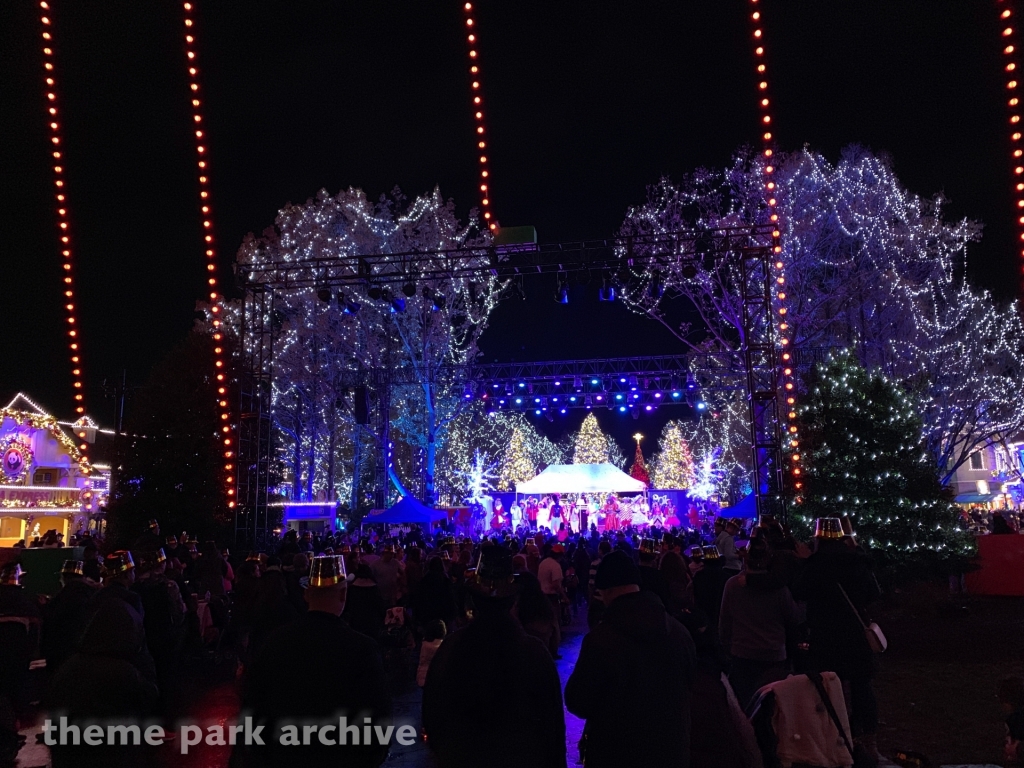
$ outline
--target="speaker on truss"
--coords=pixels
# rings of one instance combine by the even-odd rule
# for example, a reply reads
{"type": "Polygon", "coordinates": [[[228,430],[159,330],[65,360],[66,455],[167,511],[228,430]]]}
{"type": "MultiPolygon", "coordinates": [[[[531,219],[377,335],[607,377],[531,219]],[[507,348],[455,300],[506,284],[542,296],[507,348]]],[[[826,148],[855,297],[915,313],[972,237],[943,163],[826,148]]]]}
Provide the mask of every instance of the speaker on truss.
{"type": "Polygon", "coordinates": [[[367,386],[356,386],[353,391],[353,411],[356,423],[360,425],[369,425],[369,398],[367,386]]]}

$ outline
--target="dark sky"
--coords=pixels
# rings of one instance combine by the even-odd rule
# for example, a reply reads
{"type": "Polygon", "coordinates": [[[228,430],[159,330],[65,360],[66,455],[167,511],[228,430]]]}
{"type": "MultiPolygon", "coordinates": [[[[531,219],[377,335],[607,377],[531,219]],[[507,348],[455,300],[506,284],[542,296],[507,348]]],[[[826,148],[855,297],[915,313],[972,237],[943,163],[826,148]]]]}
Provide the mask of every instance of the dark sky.
{"type": "MultiPolygon", "coordinates": [[[[199,39],[213,186],[214,217],[225,279],[242,236],[269,226],[281,205],[354,184],[376,196],[398,185],[410,196],[439,185],[464,214],[476,201],[476,171],[460,1],[194,0],[200,6],[199,39]]],[[[723,166],[737,147],[758,137],[747,0],[586,0],[479,0],[477,18],[491,145],[493,206],[503,225],[534,224],[542,241],[609,236],[658,175],[678,175],[698,165],[723,166]]],[[[111,423],[100,385],[125,369],[135,383],[190,329],[203,275],[180,4],[174,0],[50,0],[54,10],[70,208],[77,247],[80,319],[90,410],[111,423]]],[[[786,150],[809,144],[835,160],[841,147],[854,141],[891,154],[903,183],[922,195],[944,190],[955,214],[985,221],[986,239],[971,252],[971,274],[979,284],[1007,297],[1015,285],[1008,149],[997,18],[993,3],[953,0],[763,0],[777,137],[786,150]]],[[[5,326],[0,396],[23,389],[64,416],[72,412],[41,78],[42,58],[36,2],[0,2],[0,218],[5,326]]],[[[488,358],[547,359],[671,352],[679,348],[665,331],[578,288],[569,307],[556,306],[546,285],[528,286],[529,301],[511,300],[499,310],[483,346],[488,358]]]]}

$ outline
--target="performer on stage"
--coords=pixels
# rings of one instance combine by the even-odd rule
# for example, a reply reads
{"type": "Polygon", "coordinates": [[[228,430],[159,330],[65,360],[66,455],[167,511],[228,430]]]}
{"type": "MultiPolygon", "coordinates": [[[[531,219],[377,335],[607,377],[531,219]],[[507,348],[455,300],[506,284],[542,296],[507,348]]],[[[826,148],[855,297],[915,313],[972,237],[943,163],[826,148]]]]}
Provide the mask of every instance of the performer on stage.
{"type": "Polygon", "coordinates": [[[578,514],[577,519],[579,524],[578,527],[578,531],[584,535],[588,529],[588,520],[590,512],[588,499],[585,495],[581,495],[578,500],[576,507],[578,514]]]}
{"type": "Polygon", "coordinates": [[[531,531],[536,531],[538,527],[538,512],[539,512],[537,500],[535,497],[530,497],[526,504],[527,522],[531,531]]]}
{"type": "Polygon", "coordinates": [[[492,531],[499,531],[505,526],[505,514],[502,502],[500,498],[496,498],[494,501],[494,513],[490,523],[490,527],[492,531]]]}
{"type": "Polygon", "coordinates": [[[517,496],[510,508],[510,522],[513,532],[517,531],[519,527],[523,522],[523,511],[517,496]]]}

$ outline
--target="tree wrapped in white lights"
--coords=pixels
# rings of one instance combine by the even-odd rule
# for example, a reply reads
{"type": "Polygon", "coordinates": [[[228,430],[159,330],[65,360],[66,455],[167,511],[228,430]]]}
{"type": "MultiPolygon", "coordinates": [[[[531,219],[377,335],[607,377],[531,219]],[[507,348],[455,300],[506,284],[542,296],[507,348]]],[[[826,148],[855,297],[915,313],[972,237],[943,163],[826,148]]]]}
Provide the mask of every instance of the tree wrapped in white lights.
{"type": "MultiPolygon", "coordinates": [[[[946,202],[941,195],[924,199],[904,189],[886,160],[856,146],[845,151],[837,164],[831,165],[822,155],[808,150],[773,155],[783,246],[785,313],[780,322],[786,324],[795,348],[849,348],[864,367],[882,372],[919,394],[925,435],[938,472],[947,479],[977,447],[1017,433],[1024,425],[1024,338],[1016,307],[1000,308],[987,293],[968,287],[964,276],[967,246],[980,238],[980,225],[966,220],[948,221],[943,216],[946,202]]],[[[656,271],[639,268],[621,294],[631,308],[657,319],[693,350],[739,351],[744,343],[739,266],[700,242],[681,257],[656,271]],[[679,297],[694,307],[699,321],[678,325],[669,320],[668,302],[679,297]]],[[[622,228],[622,235],[661,234],[686,230],[747,225],[764,221],[762,157],[742,154],[724,171],[698,170],[676,185],[664,179],[650,188],[647,203],[630,209],[622,228]]]]}
{"type": "MultiPolygon", "coordinates": [[[[259,237],[247,236],[237,255],[238,266],[257,282],[268,265],[306,262],[341,256],[423,253],[424,258],[408,257],[402,263],[400,278],[384,281],[370,270],[360,286],[331,291],[326,285],[276,290],[273,311],[263,321],[276,326],[273,401],[275,424],[306,455],[304,486],[314,488],[329,466],[330,448],[318,450],[337,431],[353,433],[352,409],[333,382],[345,382],[343,374],[378,369],[404,374],[416,384],[394,388],[391,404],[392,436],[422,455],[423,486],[427,502],[433,499],[437,454],[443,448],[449,425],[466,407],[462,386],[451,368],[471,361],[477,355],[477,342],[501,293],[502,283],[487,270],[489,233],[457,220],[452,202],[443,200],[438,190],[409,202],[398,193],[373,204],[360,189],[351,188],[333,196],[324,191],[302,205],[288,205],[279,212],[274,227],[259,237]],[[433,252],[480,246],[480,250],[450,256],[452,270],[477,269],[470,276],[426,277],[427,260],[433,252]],[[287,407],[300,407],[304,417],[296,419],[284,414],[287,407]]],[[[356,435],[352,474],[360,475],[360,437],[356,435]]]]}
{"type": "Polygon", "coordinates": [[[503,411],[487,414],[484,406],[478,399],[450,423],[445,443],[439,454],[437,470],[437,485],[439,497],[450,502],[458,501],[462,488],[462,478],[472,469],[475,455],[478,450],[494,458],[500,468],[506,463],[514,432],[519,431],[525,447],[525,452],[529,462],[538,471],[549,465],[564,463],[565,455],[561,449],[536,430],[527,417],[520,411],[503,411]]]}

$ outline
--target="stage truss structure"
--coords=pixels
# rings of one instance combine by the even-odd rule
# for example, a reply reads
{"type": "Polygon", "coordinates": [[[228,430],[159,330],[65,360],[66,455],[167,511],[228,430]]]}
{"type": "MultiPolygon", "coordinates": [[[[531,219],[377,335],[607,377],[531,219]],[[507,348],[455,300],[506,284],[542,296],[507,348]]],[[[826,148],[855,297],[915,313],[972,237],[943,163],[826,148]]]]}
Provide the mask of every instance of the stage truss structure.
{"type": "MultiPolygon", "coordinates": [[[[731,393],[747,398],[753,477],[759,513],[784,517],[778,343],[772,309],[774,225],[765,224],[549,244],[529,244],[396,253],[348,254],[236,266],[243,297],[239,319],[239,417],[236,424],[238,452],[236,536],[240,541],[264,541],[272,525],[269,504],[271,462],[274,453],[271,408],[275,340],[280,328],[275,303],[292,292],[314,288],[340,300],[375,287],[490,274],[510,284],[527,275],[587,273],[628,291],[631,280],[643,270],[665,270],[711,259],[738,269],[743,309],[743,347],[737,352],[519,363],[468,364],[445,371],[465,387],[465,397],[487,399],[491,408],[644,408],[679,402],[694,404],[694,391],[731,393]],[[486,257],[487,267],[467,266],[470,257],[486,257]]],[[[373,397],[378,448],[374,491],[376,502],[382,506],[388,483],[390,404],[394,388],[417,383],[412,370],[400,367],[352,370],[346,386],[363,389],[373,397]]],[[[788,367],[816,360],[820,354],[799,355],[789,349],[788,367]]]]}

